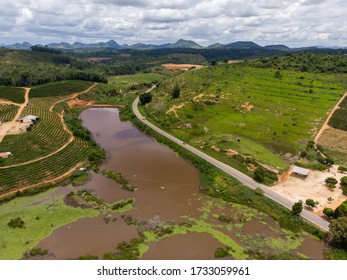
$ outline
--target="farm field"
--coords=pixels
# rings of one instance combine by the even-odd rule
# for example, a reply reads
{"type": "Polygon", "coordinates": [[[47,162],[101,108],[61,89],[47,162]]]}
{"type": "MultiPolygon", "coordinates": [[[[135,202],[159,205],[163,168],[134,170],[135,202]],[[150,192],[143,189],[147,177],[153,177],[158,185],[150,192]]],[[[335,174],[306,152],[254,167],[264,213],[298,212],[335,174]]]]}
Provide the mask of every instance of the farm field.
{"type": "Polygon", "coordinates": [[[187,72],[176,77],[164,81],[153,94],[153,101],[144,108],[148,117],[179,138],[228,163],[246,173],[250,173],[253,167],[245,157],[250,157],[259,163],[268,165],[281,171],[287,168],[288,164],[284,159],[293,159],[319,129],[326,117],[326,113],[332,108],[341,97],[344,92],[344,88],[339,82],[342,77],[331,74],[320,74],[304,73],[295,71],[255,68],[240,64],[204,68],[197,71],[187,72]],[[180,89],[180,97],[174,100],[170,94],[177,83],[180,89]],[[243,160],[238,154],[242,154],[243,160]]]}
{"type": "Polygon", "coordinates": [[[84,161],[87,158],[90,147],[81,140],[77,139],[70,143],[66,148],[55,154],[49,157],[36,162],[4,169],[0,169],[0,194],[2,194],[21,187],[26,186],[34,185],[45,181],[49,181],[67,172],[73,168],[79,163],[84,161]]]}
{"type": "Polygon", "coordinates": [[[0,99],[2,99],[16,103],[22,103],[25,101],[24,98],[24,90],[23,88],[19,88],[11,87],[0,86],[0,99]]]}
{"type": "Polygon", "coordinates": [[[0,121],[2,122],[6,122],[10,121],[14,118],[18,111],[19,106],[17,106],[13,104],[1,104],[0,102],[0,121]]]}
{"type": "Polygon", "coordinates": [[[91,86],[92,84],[91,82],[76,80],[71,80],[69,81],[63,81],[50,83],[38,86],[32,87],[30,94],[31,99],[32,98],[44,97],[63,96],[70,95],[70,94],[82,91],[91,86]]]}
{"type": "MultiPolygon", "coordinates": [[[[29,130],[23,133],[14,135],[6,135],[0,145],[0,151],[10,151],[13,156],[0,160],[0,195],[15,189],[38,184],[44,181],[50,181],[72,170],[79,163],[85,161],[90,151],[90,144],[78,138],[74,138],[73,133],[68,130],[63,120],[63,115],[53,111],[53,106],[62,99],[63,95],[68,98],[73,92],[85,90],[90,87],[91,83],[82,81],[65,81],[67,82],[49,84],[39,87],[41,96],[45,95],[43,89],[51,91],[46,94],[48,97],[33,98],[31,90],[29,93],[29,101],[20,116],[33,115],[40,117],[37,121],[30,125],[29,130]]],[[[0,107],[1,117],[9,115],[7,107],[15,105],[2,104],[0,107]],[[7,108],[7,110],[1,110],[3,108],[7,108]]],[[[11,111],[11,116],[15,114],[11,111]]]]}

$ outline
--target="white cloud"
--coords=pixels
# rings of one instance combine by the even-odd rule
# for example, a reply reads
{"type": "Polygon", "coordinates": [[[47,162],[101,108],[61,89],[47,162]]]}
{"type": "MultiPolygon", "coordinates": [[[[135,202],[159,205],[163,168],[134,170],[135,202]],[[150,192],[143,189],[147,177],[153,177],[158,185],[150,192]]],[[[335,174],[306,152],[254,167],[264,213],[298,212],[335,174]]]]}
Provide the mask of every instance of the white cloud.
{"type": "Polygon", "coordinates": [[[347,46],[347,40],[344,29],[347,24],[346,14],[347,10],[347,1],[343,0],[192,0],[76,0],[3,0],[0,9],[0,31],[2,43],[10,43],[26,41],[43,44],[55,41],[76,41],[90,42],[102,40],[116,39],[120,43],[156,43],[173,42],[179,38],[190,39],[208,45],[216,42],[227,43],[239,40],[252,40],[262,45],[277,43],[283,43],[292,46],[321,45],[336,45],[347,46]]]}

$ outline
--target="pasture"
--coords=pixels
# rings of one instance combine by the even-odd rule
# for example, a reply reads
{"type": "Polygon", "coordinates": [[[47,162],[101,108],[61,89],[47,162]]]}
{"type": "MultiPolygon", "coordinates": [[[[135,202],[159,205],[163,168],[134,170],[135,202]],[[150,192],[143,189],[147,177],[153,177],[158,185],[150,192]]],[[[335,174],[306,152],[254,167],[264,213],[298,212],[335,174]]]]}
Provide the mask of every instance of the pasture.
{"type": "Polygon", "coordinates": [[[336,103],[344,92],[344,88],[339,82],[341,77],[333,74],[320,74],[304,73],[295,71],[255,68],[242,64],[235,64],[210,67],[194,71],[187,72],[163,82],[153,94],[153,101],[144,108],[148,117],[178,137],[247,173],[252,169],[252,165],[240,166],[240,161],[234,156],[241,152],[242,156],[250,157],[258,162],[283,170],[288,166],[284,158],[296,155],[317,132],[326,118],[326,114],[336,103]],[[180,98],[173,99],[170,94],[177,83],[180,89],[180,98]]]}

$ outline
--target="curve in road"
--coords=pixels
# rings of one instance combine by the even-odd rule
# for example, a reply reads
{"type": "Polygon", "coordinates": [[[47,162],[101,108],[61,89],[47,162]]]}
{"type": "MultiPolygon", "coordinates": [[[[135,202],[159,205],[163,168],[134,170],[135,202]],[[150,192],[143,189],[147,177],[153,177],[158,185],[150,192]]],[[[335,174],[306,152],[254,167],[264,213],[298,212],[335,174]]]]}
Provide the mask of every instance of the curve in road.
{"type": "MultiPolygon", "coordinates": [[[[239,171],[217,160],[195,148],[185,143],[181,140],[173,136],[162,130],[144,118],[139,111],[138,108],[139,96],[134,101],[132,105],[132,109],[137,118],[143,123],[155,131],[198,156],[204,159],[226,173],[237,179],[239,181],[246,186],[254,190],[255,189],[259,188],[263,190],[265,195],[266,196],[274,201],[291,210],[293,204],[290,200],[271,190],[270,188],[255,181],[251,178],[239,171]]],[[[329,231],[329,223],[323,219],[317,216],[308,210],[304,209],[301,214],[301,216],[310,222],[318,226],[324,230],[329,231]]],[[[156,87],[152,87],[150,90],[154,89],[156,87]]]]}

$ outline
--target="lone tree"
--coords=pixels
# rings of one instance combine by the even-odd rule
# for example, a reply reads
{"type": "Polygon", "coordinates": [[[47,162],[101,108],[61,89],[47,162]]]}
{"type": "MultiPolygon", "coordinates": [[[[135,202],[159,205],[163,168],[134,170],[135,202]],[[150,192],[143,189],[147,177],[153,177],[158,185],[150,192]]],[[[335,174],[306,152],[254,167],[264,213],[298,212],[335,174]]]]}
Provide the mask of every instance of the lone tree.
{"type": "Polygon", "coordinates": [[[331,222],[329,227],[330,229],[327,235],[327,239],[330,244],[336,247],[341,248],[346,250],[347,248],[347,217],[341,217],[331,222]]]}
{"type": "Polygon", "coordinates": [[[293,215],[298,215],[296,216],[300,215],[301,211],[302,213],[303,207],[303,202],[301,201],[297,201],[299,202],[294,203],[292,207],[292,211],[293,215]]]}
{"type": "Polygon", "coordinates": [[[139,99],[141,104],[144,105],[151,102],[152,100],[152,95],[149,93],[144,93],[140,95],[139,99]]]}
{"type": "Polygon", "coordinates": [[[307,199],[305,202],[306,205],[312,208],[314,208],[316,206],[316,202],[312,199],[307,199]]]}
{"type": "Polygon", "coordinates": [[[180,88],[178,84],[176,84],[171,92],[171,95],[173,99],[181,97],[180,96],[180,88]]]}

